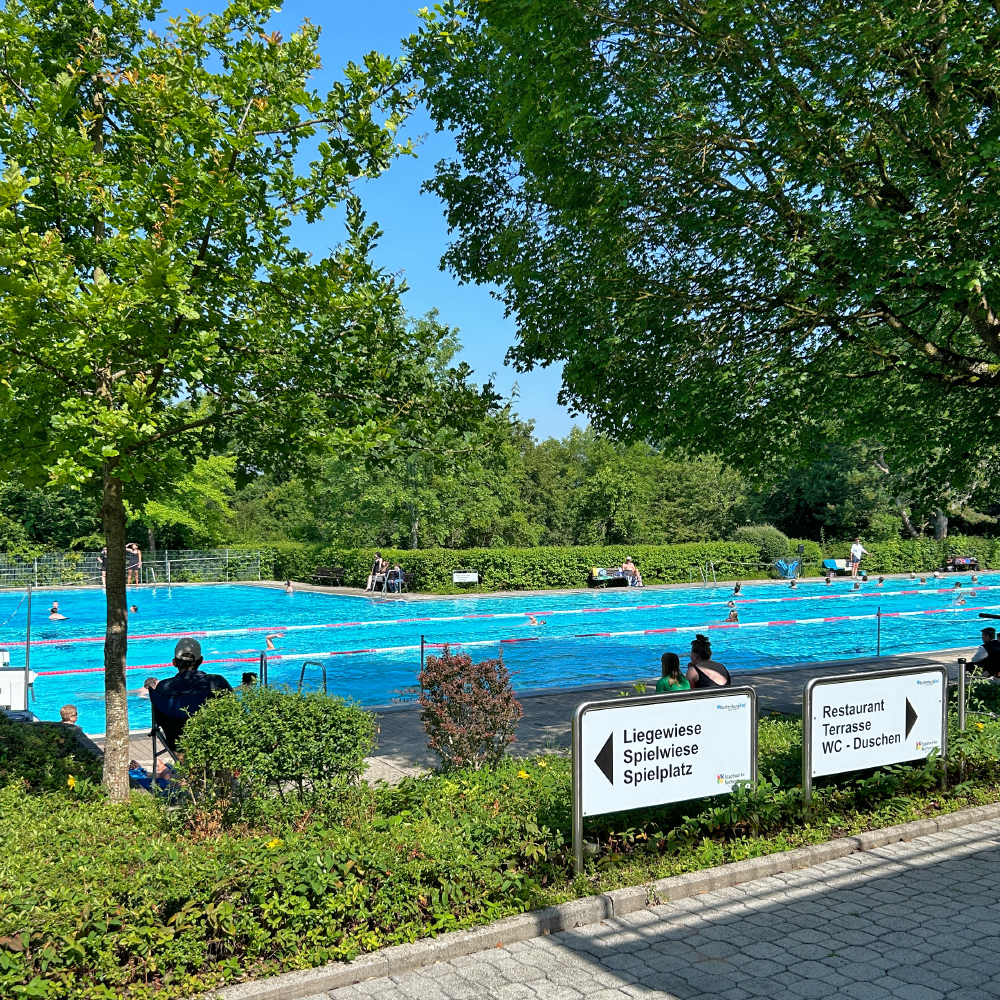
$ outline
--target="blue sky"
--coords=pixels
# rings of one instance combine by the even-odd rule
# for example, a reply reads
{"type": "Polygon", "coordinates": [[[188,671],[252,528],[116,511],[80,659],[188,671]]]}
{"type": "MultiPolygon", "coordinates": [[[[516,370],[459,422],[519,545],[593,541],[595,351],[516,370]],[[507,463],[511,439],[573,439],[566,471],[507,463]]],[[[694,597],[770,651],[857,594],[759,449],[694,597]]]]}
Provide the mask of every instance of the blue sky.
{"type": "MultiPolygon", "coordinates": [[[[486,287],[462,285],[450,274],[440,270],[440,259],[449,241],[442,205],[434,195],[420,193],[421,184],[433,174],[434,164],[455,152],[451,136],[434,132],[432,121],[420,108],[407,125],[406,136],[424,136],[416,158],[402,157],[378,180],[362,183],[358,189],[370,221],[377,221],[385,232],[375,256],[378,263],[404,278],[410,289],[404,299],[408,312],[419,316],[436,306],[443,322],[459,328],[463,349],[461,356],[474,370],[480,383],[495,373],[497,390],[507,397],[518,383],[516,409],[522,418],[534,420],[536,437],[564,436],[576,422],[555,399],[561,383],[561,370],[553,368],[518,375],[503,364],[506,351],[515,339],[515,325],[486,287]]],[[[400,39],[414,31],[418,23],[416,12],[427,1],[387,0],[288,0],[272,25],[286,36],[306,18],[323,28],[320,44],[324,72],[316,79],[317,89],[324,93],[345,64],[374,49],[395,56],[400,50],[400,39]]],[[[296,237],[301,248],[324,256],[343,237],[339,218],[298,230],[296,237]]],[[[167,0],[173,13],[186,9],[207,13],[221,8],[222,0],[183,3],[167,0]]]]}

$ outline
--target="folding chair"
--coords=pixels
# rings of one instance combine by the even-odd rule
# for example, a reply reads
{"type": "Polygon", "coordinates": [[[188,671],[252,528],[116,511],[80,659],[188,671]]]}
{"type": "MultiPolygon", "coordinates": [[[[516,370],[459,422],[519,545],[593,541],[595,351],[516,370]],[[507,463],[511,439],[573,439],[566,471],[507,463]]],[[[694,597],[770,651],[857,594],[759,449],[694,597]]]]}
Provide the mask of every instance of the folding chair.
{"type": "Polygon", "coordinates": [[[155,687],[148,691],[151,708],[151,732],[153,755],[151,783],[156,780],[158,757],[169,755],[176,762],[177,756],[177,742],[189,717],[200,708],[211,695],[211,691],[193,693],[172,698],[158,693],[155,687]],[[162,752],[157,748],[158,737],[164,746],[162,752]]]}

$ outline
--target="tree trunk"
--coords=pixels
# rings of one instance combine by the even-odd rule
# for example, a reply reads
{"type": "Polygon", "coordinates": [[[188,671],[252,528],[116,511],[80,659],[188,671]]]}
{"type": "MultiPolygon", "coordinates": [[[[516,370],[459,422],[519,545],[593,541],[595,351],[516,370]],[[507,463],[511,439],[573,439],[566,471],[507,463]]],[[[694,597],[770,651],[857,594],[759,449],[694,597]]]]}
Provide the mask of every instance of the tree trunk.
{"type": "Polygon", "coordinates": [[[920,533],[914,526],[901,501],[897,499],[896,502],[899,513],[905,527],[912,538],[917,539],[921,537],[920,533]]]}
{"type": "Polygon", "coordinates": [[[151,527],[148,528],[148,534],[149,552],[152,557],[155,557],[156,553],[156,543],[154,529],[151,527]]]}
{"type": "Polygon", "coordinates": [[[128,613],[127,608],[125,536],[126,517],[121,480],[115,475],[117,462],[109,459],[103,465],[103,489],[102,518],[107,549],[106,583],[107,616],[105,657],[106,734],[104,756],[103,782],[111,801],[127,801],[129,797],[128,765],[129,759],[129,729],[126,675],[128,613]]]}
{"type": "Polygon", "coordinates": [[[415,506],[416,505],[410,504],[409,506],[409,510],[411,518],[411,549],[416,549],[418,546],[418,529],[419,521],[415,506]]]}
{"type": "Polygon", "coordinates": [[[943,510],[939,509],[934,512],[934,540],[939,542],[945,539],[948,533],[948,516],[943,510]]]}

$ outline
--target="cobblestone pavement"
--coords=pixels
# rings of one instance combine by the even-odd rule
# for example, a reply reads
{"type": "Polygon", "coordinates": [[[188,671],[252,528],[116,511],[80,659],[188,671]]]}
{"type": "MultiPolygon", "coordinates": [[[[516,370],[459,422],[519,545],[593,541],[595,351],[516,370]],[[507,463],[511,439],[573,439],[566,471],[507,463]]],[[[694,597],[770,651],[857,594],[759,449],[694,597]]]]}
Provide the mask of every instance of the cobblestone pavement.
{"type": "Polygon", "coordinates": [[[466,1000],[577,1000],[625,1000],[645,997],[795,1000],[841,996],[864,1000],[893,997],[908,1000],[985,1000],[1000,996],[1000,822],[992,821],[840,859],[797,872],[762,879],[565,932],[333,991],[329,996],[338,1000],[466,1000]]]}

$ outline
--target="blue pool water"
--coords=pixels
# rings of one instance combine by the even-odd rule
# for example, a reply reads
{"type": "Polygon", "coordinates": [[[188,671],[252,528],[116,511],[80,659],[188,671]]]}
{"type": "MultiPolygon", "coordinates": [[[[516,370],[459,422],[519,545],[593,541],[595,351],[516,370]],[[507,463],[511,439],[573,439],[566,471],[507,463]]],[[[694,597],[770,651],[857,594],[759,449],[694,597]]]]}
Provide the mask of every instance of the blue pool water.
{"type": "MultiPolygon", "coordinates": [[[[737,601],[740,627],[722,627],[732,590],[721,587],[656,590],[612,590],[540,596],[469,596],[420,600],[299,592],[243,585],[191,585],[130,588],[129,598],[140,610],[130,617],[129,665],[130,715],[134,729],[147,724],[148,701],[137,696],[144,677],[174,674],[169,664],[178,632],[199,631],[208,670],[225,675],[235,686],[244,671],[254,671],[268,631],[280,633],[268,673],[272,684],[297,683],[303,660],[319,660],[326,666],[330,691],[373,706],[411,695],[419,670],[421,634],[427,642],[460,644],[477,659],[502,653],[518,690],[606,682],[629,682],[658,675],[660,653],[671,648],[683,657],[696,630],[708,631],[716,658],[734,671],[875,654],[877,622],[871,617],[882,608],[882,653],[908,652],[977,644],[981,624],[977,611],[1000,608],[1000,574],[981,574],[975,598],[967,575],[921,585],[892,579],[879,590],[873,581],[856,593],[848,581],[802,583],[797,589],[765,583],[747,585],[737,601]],[[961,580],[969,605],[955,606],[954,581],[961,580]]],[[[34,594],[31,665],[38,674],[34,710],[40,718],[57,719],[60,705],[76,703],[86,732],[104,730],[103,673],[104,594],[96,589],[47,589],[34,594]],[[67,621],[48,622],[46,609],[55,598],[67,621]]],[[[25,606],[23,592],[0,592],[0,647],[10,651],[12,665],[24,664],[25,606]]],[[[307,670],[306,686],[317,687],[321,670],[312,664],[307,670]]]]}

